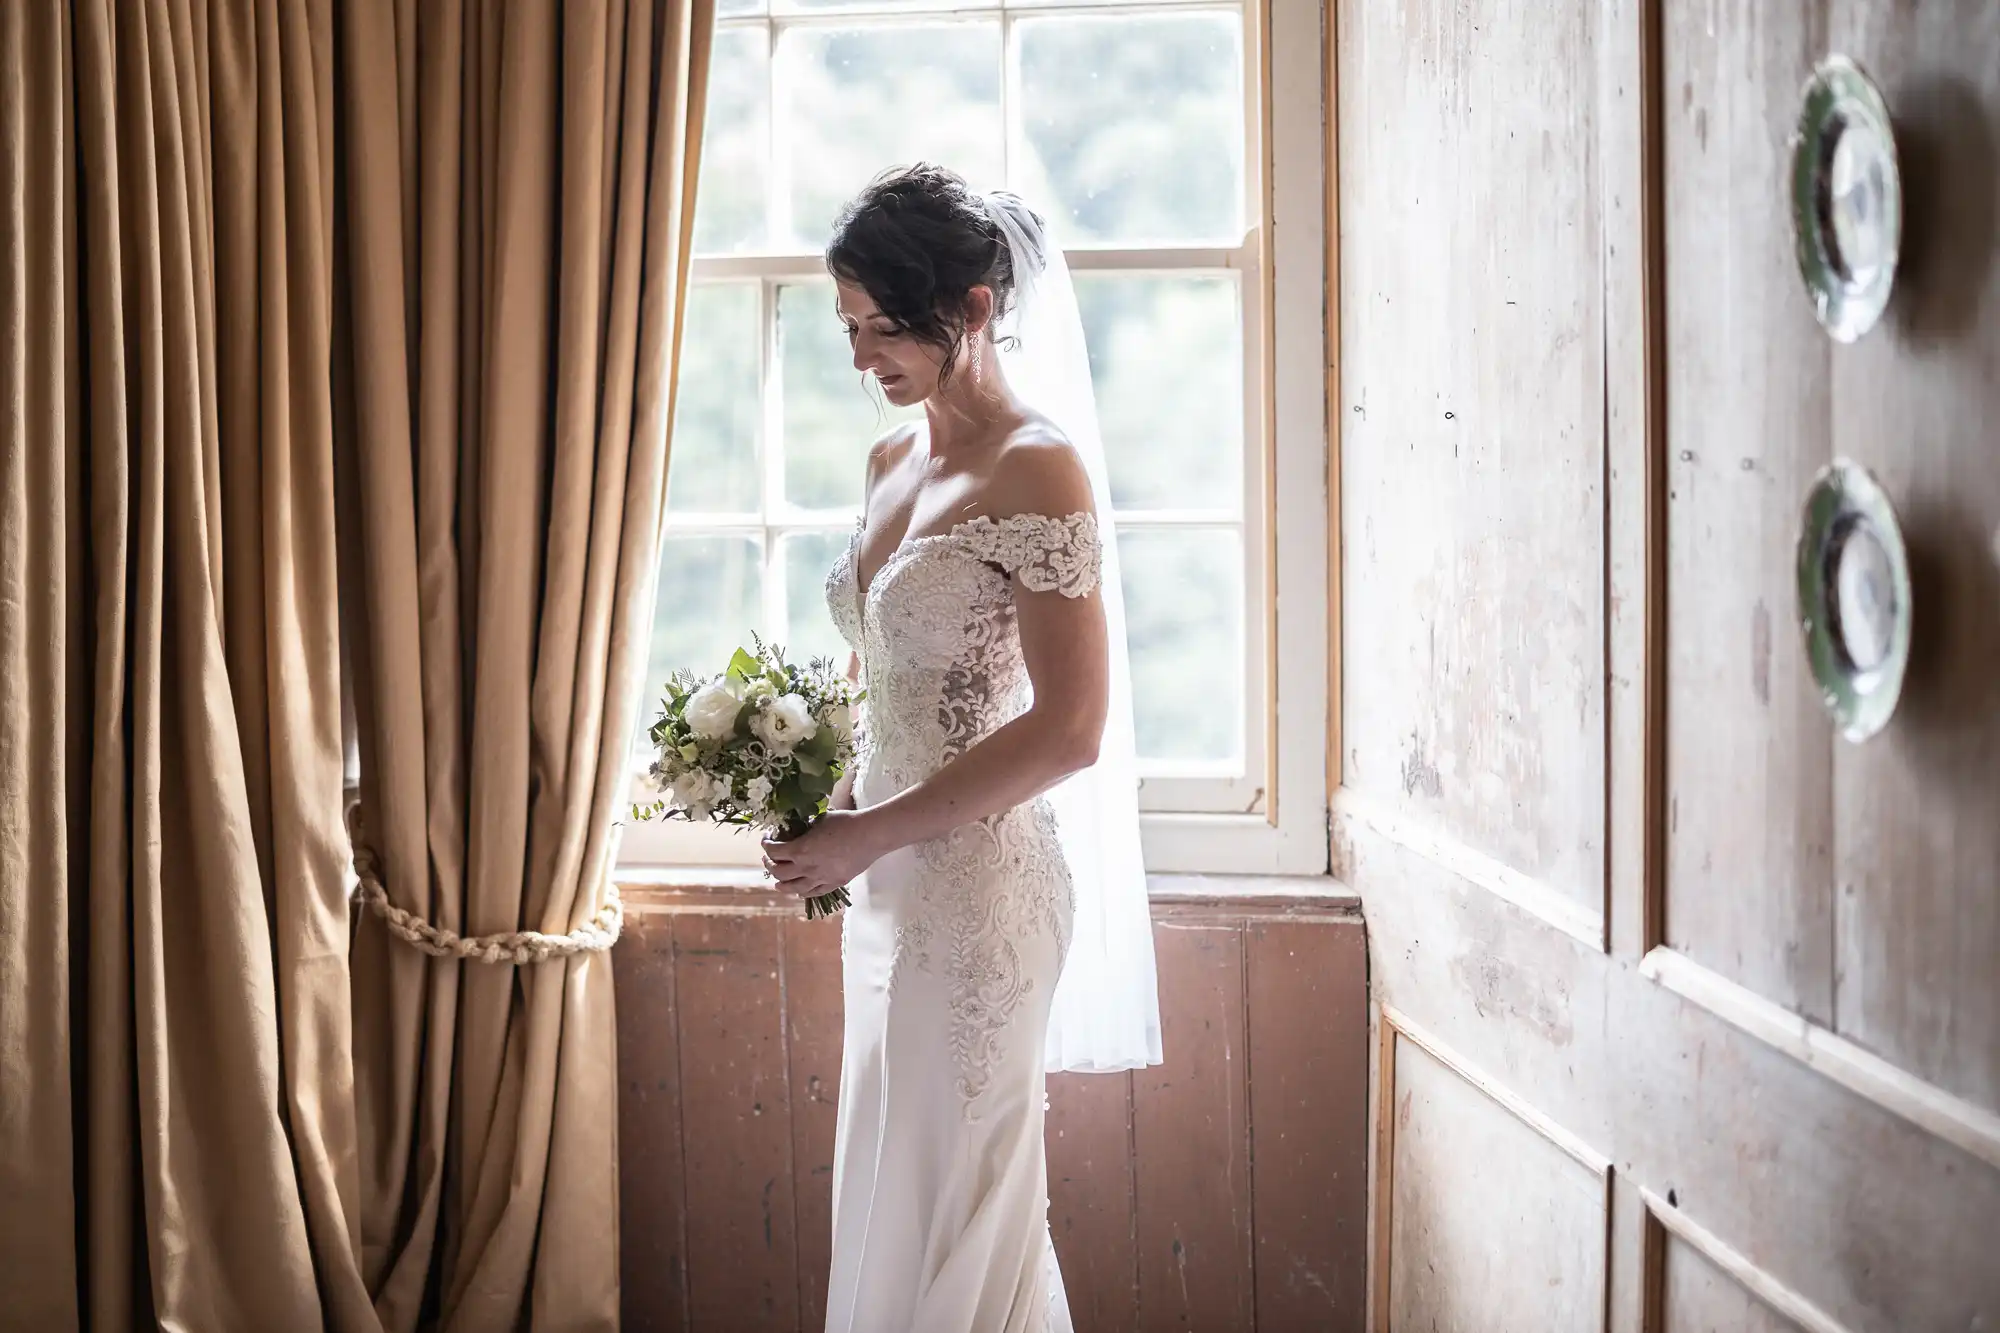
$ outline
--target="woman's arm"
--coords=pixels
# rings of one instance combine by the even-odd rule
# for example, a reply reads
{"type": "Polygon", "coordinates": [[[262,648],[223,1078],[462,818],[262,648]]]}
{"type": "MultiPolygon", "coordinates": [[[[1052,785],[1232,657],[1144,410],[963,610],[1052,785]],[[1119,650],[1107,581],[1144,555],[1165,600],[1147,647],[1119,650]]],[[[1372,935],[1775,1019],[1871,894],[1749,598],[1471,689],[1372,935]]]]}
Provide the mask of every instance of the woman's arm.
{"type": "MultiPolygon", "coordinates": [[[[843,886],[880,857],[902,847],[944,836],[953,829],[1022,805],[1095,762],[1108,710],[1108,637],[1101,597],[1095,589],[1082,598],[1029,589],[1017,572],[1013,586],[1022,656],[1033,688],[1033,702],[1026,712],[981,740],[935,774],[869,810],[828,817],[792,843],[767,843],[767,864],[779,882],[809,897],[843,886]]],[[[1012,484],[995,490],[1012,511],[1064,516],[1092,510],[1088,479],[1067,445],[1013,446],[1026,455],[1010,469],[1012,484]]]]}
{"type": "Polygon", "coordinates": [[[829,796],[829,810],[834,811],[853,811],[855,807],[853,792],[855,775],[851,766],[842,776],[829,796]]]}

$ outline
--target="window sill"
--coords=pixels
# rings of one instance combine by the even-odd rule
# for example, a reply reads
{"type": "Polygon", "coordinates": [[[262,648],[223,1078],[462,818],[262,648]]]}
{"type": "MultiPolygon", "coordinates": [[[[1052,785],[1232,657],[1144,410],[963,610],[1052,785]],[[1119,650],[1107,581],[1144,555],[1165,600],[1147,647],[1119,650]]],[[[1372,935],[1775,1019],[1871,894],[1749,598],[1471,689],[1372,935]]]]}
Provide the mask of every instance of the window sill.
{"type": "MultiPolygon", "coordinates": [[[[1361,899],[1356,892],[1332,876],[1150,874],[1148,878],[1149,897],[1154,909],[1220,909],[1249,913],[1300,913],[1359,916],[1361,899]]],[[[779,891],[758,870],[724,866],[623,868],[615,877],[629,910],[642,913],[698,911],[793,915],[799,911],[796,899],[779,891]]]]}
{"type": "Polygon", "coordinates": [[[1149,899],[1155,904],[1182,903],[1252,907],[1300,907],[1359,912],[1361,901],[1359,894],[1331,875],[1303,876],[1228,874],[1153,874],[1148,876],[1149,899]]]}
{"type": "MultiPolygon", "coordinates": [[[[1229,883],[1239,880],[1293,886],[1323,882],[1328,859],[1326,812],[1307,806],[1290,814],[1283,827],[1276,827],[1263,815],[1144,811],[1139,817],[1145,864],[1156,868],[1151,878],[1229,883]]],[[[621,829],[619,883],[681,887],[761,884],[759,849],[755,839],[720,826],[657,822],[631,824],[621,829]]]]}

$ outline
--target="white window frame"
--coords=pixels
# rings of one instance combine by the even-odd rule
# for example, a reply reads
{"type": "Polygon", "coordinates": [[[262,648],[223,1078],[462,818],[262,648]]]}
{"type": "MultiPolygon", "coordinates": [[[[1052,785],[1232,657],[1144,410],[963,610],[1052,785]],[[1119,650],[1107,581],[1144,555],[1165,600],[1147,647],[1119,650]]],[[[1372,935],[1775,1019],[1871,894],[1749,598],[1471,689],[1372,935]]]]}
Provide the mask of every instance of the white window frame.
{"type": "MultiPolygon", "coordinates": [[[[1086,247],[1067,252],[1075,272],[1157,272],[1179,276],[1243,273],[1244,471],[1239,512],[1144,512],[1130,527],[1242,526],[1246,572],[1244,612],[1246,722],[1243,774],[1201,775],[1184,764],[1142,773],[1142,835],[1148,869],[1156,873],[1317,875],[1328,872],[1327,792],[1329,548],[1324,172],[1325,114],[1322,8],[1309,0],[1244,0],[1247,234],[1234,248],[1086,247]]],[[[758,864],[755,842],[730,830],[682,823],[628,823],[619,852],[620,875],[643,880],[758,864]]],[[[766,477],[761,512],[733,515],[674,514],[667,525],[674,535],[764,535],[766,616],[783,593],[778,540],[788,532],[828,530],[852,522],[853,514],[792,509],[766,477]]],[[[691,279],[760,281],[764,359],[772,356],[777,286],[826,276],[820,255],[698,256],[691,279]]],[[[750,20],[771,25],[936,18],[899,8],[750,20]]],[[[1114,13],[1124,6],[1072,4],[1062,0],[1008,0],[1012,11],[1114,13]]],[[[1214,9],[1213,0],[1144,0],[1133,9],[1214,9]]],[[[1012,97],[1012,60],[1003,98],[1012,97]]]]}

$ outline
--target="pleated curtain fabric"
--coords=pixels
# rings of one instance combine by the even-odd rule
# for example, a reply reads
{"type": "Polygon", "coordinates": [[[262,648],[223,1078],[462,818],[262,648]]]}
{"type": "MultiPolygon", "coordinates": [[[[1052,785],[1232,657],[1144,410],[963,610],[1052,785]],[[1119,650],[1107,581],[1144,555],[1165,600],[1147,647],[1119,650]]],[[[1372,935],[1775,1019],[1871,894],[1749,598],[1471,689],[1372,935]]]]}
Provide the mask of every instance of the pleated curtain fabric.
{"type": "MultiPolygon", "coordinates": [[[[598,909],[626,791],[663,507],[671,374],[687,261],[710,10],[674,0],[592,3],[351,0],[344,8],[341,128],[344,234],[340,351],[341,453],[353,466],[341,548],[351,555],[351,635],[366,830],[395,903],[463,934],[572,928],[598,909]]],[[[538,1329],[609,1325],[616,1317],[616,1067],[609,958],[597,953],[520,968],[428,959],[367,919],[355,937],[357,1097],[365,1155],[364,1273],[394,1328],[407,1327],[435,1271],[458,1328],[509,1328],[524,1307],[538,1329]]]]}
{"type": "Polygon", "coordinates": [[[458,932],[567,931],[600,911],[621,807],[658,543],[712,0],[67,0],[0,0],[0,969],[0,1330],[584,1329],[617,1327],[617,1157],[610,960],[598,951],[522,965],[429,957],[349,901],[345,729],[359,745],[361,825],[394,904],[458,932]]]}

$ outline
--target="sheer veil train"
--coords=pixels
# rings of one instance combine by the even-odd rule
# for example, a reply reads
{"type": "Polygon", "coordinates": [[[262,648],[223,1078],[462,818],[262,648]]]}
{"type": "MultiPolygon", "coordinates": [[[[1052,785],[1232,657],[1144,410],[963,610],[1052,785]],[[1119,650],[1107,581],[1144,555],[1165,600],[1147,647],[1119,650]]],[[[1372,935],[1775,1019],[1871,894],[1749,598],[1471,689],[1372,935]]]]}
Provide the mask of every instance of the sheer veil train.
{"type": "Polygon", "coordinates": [[[1111,523],[1112,499],[1081,317],[1067,261],[1045,218],[1011,192],[986,194],[986,206],[1012,252],[1016,299],[996,330],[1002,365],[1015,392],[1065,434],[1085,462],[1104,538],[1102,595],[1111,644],[1110,709],[1097,764],[1056,788],[1049,797],[1059,821],[1063,851],[1075,882],[1076,906],[1071,946],[1055,996],[1047,1044],[1048,1071],[1113,1072],[1161,1063],[1162,1053],[1154,951],[1138,820],[1136,759],[1131,680],[1118,549],[1111,523]]]}

